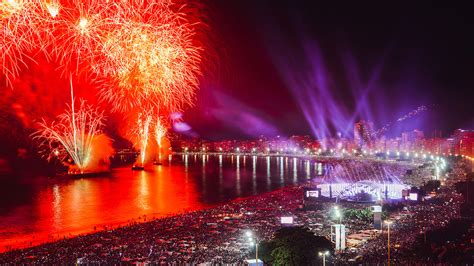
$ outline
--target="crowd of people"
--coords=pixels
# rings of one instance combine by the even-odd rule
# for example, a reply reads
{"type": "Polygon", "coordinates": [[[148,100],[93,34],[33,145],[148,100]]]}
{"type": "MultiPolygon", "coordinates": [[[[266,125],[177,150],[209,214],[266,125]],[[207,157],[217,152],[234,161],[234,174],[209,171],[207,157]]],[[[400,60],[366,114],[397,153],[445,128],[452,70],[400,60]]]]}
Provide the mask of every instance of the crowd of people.
{"type": "Polygon", "coordinates": [[[186,263],[196,264],[201,263],[238,263],[244,260],[250,248],[244,231],[250,230],[254,231],[260,239],[268,239],[280,225],[280,217],[292,213],[301,203],[302,193],[300,187],[291,187],[222,205],[218,207],[127,226],[45,244],[27,249],[15,250],[0,254],[0,263],[39,263],[43,264],[56,263],[119,263],[123,262],[186,263]]]}
{"type": "MultiPolygon", "coordinates": [[[[391,260],[394,264],[433,263],[439,263],[443,262],[443,255],[450,249],[459,249],[451,247],[457,243],[449,242],[442,243],[440,248],[433,245],[421,251],[420,247],[427,243],[426,235],[431,232],[445,228],[451,222],[461,218],[460,210],[462,204],[465,200],[462,195],[456,192],[454,185],[456,182],[463,181],[469,169],[465,167],[465,161],[460,161],[453,163],[451,172],[442,178],[445,185],[440,189],[435,197],[421,202],[409,204],[403,209],[392,213],[388,218],[393,222],[390,227],[391,231],[390,234],[391,260]]],[[[386,226],[384,232],[378,236],[357,249],[342,254],[336,260],[345,263],[357,263],[361,261],[365,263],[382,263],[388,259],[388,249],[387,247],[388,237],[386,226]]],[[[473,250],[474,245],[467,243],[458,243],[465,249],[473,250]],[[469,245],[472,247],[465,247],[469,245]]]]}
{"type": "MultiPolygon", "coordinates": [[[[402,211],[393,213],[389,219],[393,222],[390,226],[391,259],[393,263],[403,265],[407,263],[420,262],[426,262],[426,257],[414,257],[417,242],[427,231],[436,229],[447,225],[450,221],[459,217],[459,207],[463,198],[458,194],[454,193],[449,195],[445,194],[438,195],[443,201],[439,200],[417,204],[409,205],[402,211]]],[[[388,232],[386,224],[383,233],[352,252],[349,252],[340,257],[342,261],[347,262],[355,261],[357,257],[365,263],[381,263],[388,258],[388,250],[387,246],[388,240],[388,232]]]]}
{"type": "MultiPolygon", "coordinates": [[[[0,264],[8,263],[21,264],[27,263],[56,264],[62,263],[66,264],[104,263],[111,264],[128,263],[181,264],[185,263],[192,264],[206,263],[215,264],[240,264],[248,257],[254,246],[250,246],[244,232],[251,230],[260,241],[271,239],[275,231],[282,227],[281,217],[290,216],[294,218],[294,225],[307,227],[317,235],[329,237],[331,225],[338,222],[332,214],[334,203],[324,202],[310,210],[303,208],[303,186],[293,186],[260,195],[238,200],[208,209],[180,214],[175,216],[138,223],[62,240],[24,249],[14,250],[0,254],[0,264]]],[[[450,220],[459,217],[459,206],[462,201],[461,195],[449,190],[438,194],[437,200],[407,205],[404,209],[391,212],[389,219],[394,222],[391,228],[392,256],[394,262],[401,264],[412,260],[413,250],[416,238],[428,230],[445,226],[450,220]]],[[[362,246],[331,256],[334,262],[349,263],[360,257],[364,262],[383,263],[387,255],[387,234],[383,233],[365,242],[362,246]]],[[[347,234],[372,228],[371,222],[362,222],[355,219],[348,219],[343,221],[347,228],[347,234]]],[[[344,202],[339,204],[341,208],[368,208],[367,204],[344,202]]]]}

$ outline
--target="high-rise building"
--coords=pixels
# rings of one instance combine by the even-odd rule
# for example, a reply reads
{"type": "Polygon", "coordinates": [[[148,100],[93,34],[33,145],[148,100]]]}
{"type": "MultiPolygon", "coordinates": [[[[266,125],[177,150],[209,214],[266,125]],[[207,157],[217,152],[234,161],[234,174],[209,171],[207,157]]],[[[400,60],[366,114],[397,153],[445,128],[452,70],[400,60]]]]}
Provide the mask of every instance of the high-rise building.
{"type": "Polygon", "coordinates": [[[356,145],[360,148],[370,148],[372,145],[374,137],[373,134],[373,122],[368,121],[364,120],[361,120],[354,124],[354,141],[356,145]]]}
{"type": "Polygon", "coordinates": [[[465,130],[459,129],[457,130],[456,130],[453,136],[454,140],[454,153],[456,154],[469,156],[473,156],[474,148],[474,130],[465,130]]]}
{"type": "Polygon", "coordinates": [[[401,149],[405,151],[410,151],[412,150],[417,151],[421,151],[425,148],[423,147],[424,141],[423,143],[424,138],[424,134],[422,131],[415,129],[415,130],[408,132],[403,132],[401,137],[402,141],[401,145],[401,149]]]}

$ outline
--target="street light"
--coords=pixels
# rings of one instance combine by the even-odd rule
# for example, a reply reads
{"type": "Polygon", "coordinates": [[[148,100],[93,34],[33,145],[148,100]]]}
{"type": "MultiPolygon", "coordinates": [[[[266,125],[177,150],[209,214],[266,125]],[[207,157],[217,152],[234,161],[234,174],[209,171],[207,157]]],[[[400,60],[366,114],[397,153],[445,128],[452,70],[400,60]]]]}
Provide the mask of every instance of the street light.
{"type": "Polygon", "coordinates": [[[388,257],[388,264],[386,265],[390,266],[390,225],[394,222],[387,220],[384,222],[387,226],[387,233],[388,231],[387,239],[388,257]]]}
{"type": "Polygon", "coordinates": [[[329,255],[329,251],[324,251],[326,252],[320,252],[318,253],[321,258],[322,256],[323,262],[323,266],[325,266],[325,264],[326,256],[329,255]]]}
{"type": "Polygon", "coordinates": [[[249,243],[250,247],[251,246],[255,245],[255,253],[256,251],[255,257],[256,255],[255,265],[258,265],[258,238],[256,236],[255,237],[251,231],[246,231],[246,233],[245,233],[248,239],[249,243]]]}

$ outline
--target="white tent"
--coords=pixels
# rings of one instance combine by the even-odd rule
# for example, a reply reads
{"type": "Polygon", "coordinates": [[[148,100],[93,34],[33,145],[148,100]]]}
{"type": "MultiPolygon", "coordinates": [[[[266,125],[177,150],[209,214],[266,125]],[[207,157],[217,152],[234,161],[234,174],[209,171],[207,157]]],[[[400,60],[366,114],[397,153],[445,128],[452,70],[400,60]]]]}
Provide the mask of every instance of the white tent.
{"type": "Polygon", "coordinates": [[[263,260],[262,262],[259,258],[256,264],[256,259],[247,259],[246,261],[246,265],[251,266],[261,266],[265,265],[263,264],[263,260]]]}

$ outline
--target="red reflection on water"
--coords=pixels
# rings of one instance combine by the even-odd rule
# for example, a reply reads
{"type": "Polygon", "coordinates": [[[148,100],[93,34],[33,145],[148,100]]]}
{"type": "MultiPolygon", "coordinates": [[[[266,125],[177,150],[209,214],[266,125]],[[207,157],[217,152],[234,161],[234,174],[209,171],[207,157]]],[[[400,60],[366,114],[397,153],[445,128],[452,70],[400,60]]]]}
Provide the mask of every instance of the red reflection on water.
{"type": "Polygon", "coordinates": [[[0,222],[0,251],[5,251],[8,246],[17,247],[23,247],[37,244],[51,240],[104,229],[106,227],[124,225],[133,220],[139,222],[150,219],[204,208],[208,206],[199,201],[199,196],[193,179],[189,177],[184,168],[179,166],[155,166],[146,171],[132,171],[128,168],[119,168],[114,170],[110,177],[91,178],[72,180],[50,184],[40,188],[32,203],[23,206],[19,206],[2,218],[0,222]]]}

